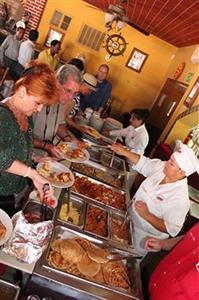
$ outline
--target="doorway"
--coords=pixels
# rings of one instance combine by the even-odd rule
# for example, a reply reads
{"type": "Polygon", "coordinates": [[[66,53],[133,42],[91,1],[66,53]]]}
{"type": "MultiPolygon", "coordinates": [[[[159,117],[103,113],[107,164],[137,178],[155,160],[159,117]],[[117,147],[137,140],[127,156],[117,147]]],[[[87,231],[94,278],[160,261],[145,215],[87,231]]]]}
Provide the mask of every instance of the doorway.
{"type": "Polygon", "coordinates": [[[152,108],[151,113],[146,125],[149,135],[149,143],[145,151],[146,155],[149,155],[167,124],[187,89],[188,85],[178,81],[168,78],[163,87],[157,99],[152,108]]]}

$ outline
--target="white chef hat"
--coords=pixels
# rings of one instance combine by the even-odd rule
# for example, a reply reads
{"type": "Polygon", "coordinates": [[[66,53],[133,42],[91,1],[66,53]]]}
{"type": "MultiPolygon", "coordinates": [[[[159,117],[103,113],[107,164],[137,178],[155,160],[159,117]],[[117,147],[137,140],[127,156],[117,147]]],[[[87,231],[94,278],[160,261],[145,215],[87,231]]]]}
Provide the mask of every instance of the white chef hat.
{"type": "Polygon", "coordinates": [[[178,141],[174,150],[174,151],[173,155],[179,167],[185,172],[186,176],[188,176],[195,172],[198,172],[199,174],[199,161],[196,157],[192,149],[180,141],[178,141]]]}

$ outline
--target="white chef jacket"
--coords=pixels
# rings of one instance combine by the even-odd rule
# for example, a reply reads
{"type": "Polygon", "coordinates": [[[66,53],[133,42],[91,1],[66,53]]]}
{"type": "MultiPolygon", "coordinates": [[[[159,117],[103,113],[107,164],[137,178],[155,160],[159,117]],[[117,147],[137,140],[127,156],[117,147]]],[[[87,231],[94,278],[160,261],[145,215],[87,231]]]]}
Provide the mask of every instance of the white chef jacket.
{"type": "Polygon", "coordinates": [[[131,151],[142,155],[149,141],[149,136],[145,126],[145,124],[142,125],[136,128],[131,125],[125,128],[118,130],[113,130],[109,132],[110,136],[120,136],[125,137],[125,143],[126,145],[131,151]]]}
{"type": "Polygon", "coordinates": [[[144,242],[146,237],[153,236],[161,239],[168,238],[169,235],[176,236],[182,227],[186,216],[189,210],[190,204],[188,193],[187,179],[182,179],[173,183],[161,184],[160,183],[165,176],[163,170],[166,162],[164,162],[158,159],[151,159],[143,156],[136,165],[132,168],[137,171],[146,177],[147,177],[143,182],[134,196],[135,200],[134,200],[131,213],[134,226],[134,240],[135,246],[139,254],[144,256],[147,252],[144,248],[144,242]],[[135,210],[135,203],[138,199],[146,203],[150,212],[156,216],[164,220],[165,225],[169,234],[161,232],[155,228],[140,216],[135,210]]]}
{"type": "Polygon", "coordinates": [[[34,60],[34,53],[35,43],[31,41],[29,39],[21,43],[21,45],[19,51],[18,62],[25,67],[26,67],[26,64],[30,62],[33,58],[34,60]]]}

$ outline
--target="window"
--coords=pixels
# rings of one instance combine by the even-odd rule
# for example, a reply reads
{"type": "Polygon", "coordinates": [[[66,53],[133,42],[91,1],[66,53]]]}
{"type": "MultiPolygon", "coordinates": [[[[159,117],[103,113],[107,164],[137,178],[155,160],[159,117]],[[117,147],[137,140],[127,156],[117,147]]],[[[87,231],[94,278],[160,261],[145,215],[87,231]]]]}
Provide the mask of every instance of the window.
{"type": "Polygon", "coordinates": [[[63,15],[61,12],[57,11],[55,11],[53,15],[50,23],[55,26],[59,26],[60,23],[63,15]]]}
{"type": "Polygon", "coordinates": [[[71,21],[71,18],[67,16],[64,16],[64,18],[62,22],[60,27],[62,28],[60,29],[67,30],[68,27],[71,21]]]}
{"type": "Polygon", "coordinates": [[[54,12],[51,20],[50,23],[51,24],[55,26],[59,27],[63,30],[67,30],[68,27],[70,23],[71,19],[69,16],[63,15],[64,14],[58,11],[56,9],[55,12],[54,12]]]}
{"type": "Polygon", "coordinates": [[[51,30],[49,30],[45,44],[47,47],[50,47],[50,43],[54,40],[62,41],[60,40],[62,40],[64,35],[63,34],[63,33],[57,31],[51,28],[49,29],[51,30]]]}
{"type": "Polygon", "coordinates": [[[79,43],[97,51],[99,50],[103,41],[105,37],[105,33],[99,31],[85,24],[80,34],[78,41],[79,43]]]}

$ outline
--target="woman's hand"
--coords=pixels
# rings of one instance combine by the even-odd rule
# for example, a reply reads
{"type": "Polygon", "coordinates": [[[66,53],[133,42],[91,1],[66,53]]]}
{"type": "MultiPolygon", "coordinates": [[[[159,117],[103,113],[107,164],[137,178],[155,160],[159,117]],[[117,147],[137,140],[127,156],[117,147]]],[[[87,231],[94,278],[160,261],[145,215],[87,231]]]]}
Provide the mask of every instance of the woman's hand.
{"type": "Polygon", "coordinates": [[[43,190],[44,184],[48,183],[49,185],[49,189],[45,194],[46,198],[50,200],[52,197],[53,193],[53,189],[51,185],[48,180],[41,176],[35,169],[31,169],[30,175],[28,177],[32,180],[34,185],[38,191],[41,199],[43,199],[44,195],[43,190]]]}

